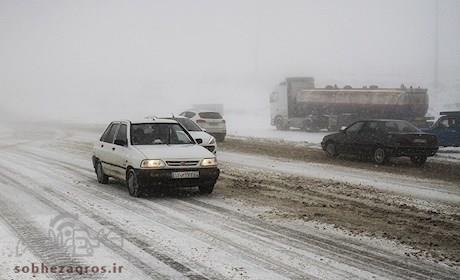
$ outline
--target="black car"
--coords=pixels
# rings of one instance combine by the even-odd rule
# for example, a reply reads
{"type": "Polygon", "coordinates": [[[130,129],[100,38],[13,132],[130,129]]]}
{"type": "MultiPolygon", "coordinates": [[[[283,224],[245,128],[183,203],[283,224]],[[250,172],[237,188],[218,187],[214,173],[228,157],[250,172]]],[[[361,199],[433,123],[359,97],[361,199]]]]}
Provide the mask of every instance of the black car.
{"type": "Polygon", "coordinates": [[[429,156],[434,156],[438,150],[438,141],[435,135],[423,132],[408,122],[401,120],[364,120],[355,122],[336,133],[325,136],[321,144],[324,151],[331,157],[335,157],[340,154],[353,154],[362,156],[369,155],[377,164],[383,164],[391,157],[408,156],[415,165],[423,165],[429,156]]]}

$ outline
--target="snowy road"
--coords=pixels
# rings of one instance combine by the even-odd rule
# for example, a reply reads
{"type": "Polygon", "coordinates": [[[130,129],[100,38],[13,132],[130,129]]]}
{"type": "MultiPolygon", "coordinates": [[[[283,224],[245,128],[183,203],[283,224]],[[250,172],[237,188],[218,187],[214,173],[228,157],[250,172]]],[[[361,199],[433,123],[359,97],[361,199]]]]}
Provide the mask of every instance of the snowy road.
{"type": "MultiPolygon", "coordinates": [[[[124,186],[117,181],[107,185],[98,185],[89,158],[88,141],[97,138],[97,133],[35,128],[22,131],[3,128],[0,132],[0,220],[1,279],[31,279],[32,273],[15,272],[15,267],[30,266],[31,263],[73,267],[96,267],[107,266],[111,273],[99,273],[91,272],[79,274],[35,273],[35,279],[72,279],[76,278],[139,279],[458,279],[459,271],[454,268],[404,256],[403,249],[382,239],[365,240],[307,226],[294,227],[257,218],[257,210],[223,198],[218,193],[207,197],[193,193],[136,199],[129,196],[124,186]],[[70,241],[59,246],[56,241],[70,241]]],[[[249,168],[253,159],[235,154],[222,153],[222,160],[237,166],[242,159],[249,168]]],[[[311,168],[316,173],[314,167],[286,165],[275,170],[282,172],[311,168]]],[[[447,193],[457,200],[458,193],[447,193]]],[[[440,192],[440,199],[445,199],[444,194],[440,192]]],[[[352,180],[365,180],[361,177],[352,180]]]]}

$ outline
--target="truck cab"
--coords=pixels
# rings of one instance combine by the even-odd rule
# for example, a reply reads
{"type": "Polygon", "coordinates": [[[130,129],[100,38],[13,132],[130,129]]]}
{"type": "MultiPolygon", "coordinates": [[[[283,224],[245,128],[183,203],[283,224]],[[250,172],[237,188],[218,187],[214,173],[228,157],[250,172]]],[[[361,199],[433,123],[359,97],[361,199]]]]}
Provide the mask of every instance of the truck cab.
{"type": "Polygon", "coordinates": [[[441,117],[433,124],[433,126],[427,129],[423,129],[423,131],[431,133],[437,136],[438,140],[439,146],[445,146],[443,147],[452,146],[456,147],[460,146],[460,111],[451,111],[447,112],[440,112],[441,117]]]}

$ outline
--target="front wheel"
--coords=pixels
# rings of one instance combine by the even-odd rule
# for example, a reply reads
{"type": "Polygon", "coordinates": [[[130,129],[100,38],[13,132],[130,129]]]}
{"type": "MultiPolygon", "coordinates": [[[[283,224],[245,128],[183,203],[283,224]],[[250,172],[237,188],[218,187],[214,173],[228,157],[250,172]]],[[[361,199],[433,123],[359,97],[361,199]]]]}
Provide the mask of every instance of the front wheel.
{"type": "Polygon", "coordinates": [[[388,158],[388,154],[387,156],[385,149],[382,147],[377,147],[374,151],[373,155],[373,159],[375,163],[380,164],[385,164],[388,158]]]}
{"type": "Polygon", "coordinates": [[[329,157],[334,158],[338,156],[337,150],[336,146],[334,142],[328,142],[325,149],[326,153],[329,157]]]}
{"type": "Polygon", "coordinates": [[[142,189],[140,185],[139,184],[136,173],[132,169],[128,172],[127,179],[127,185],[129,194],[134,197],[139,197],[141,194],[142,189]]]}
{"type": "Polygon", "coordinates": [[[413,163],[417,166],[423,166],[427,159],[427,156],[414,156],[410,158],[413,163]]]}
{"type": "Polygon", "coordinates": [[[211,194],[213,191],[215,183],[212,183],[208,184],[203,184],[199,186],[199,192],[202,194],[211,194]]]}
{"type": "Polygon", "coordinates": [[[98,183],[103,184],[107,184],[109,179],[109,177],[104,173],[102,165],[100,161],[98,161],[96,165],[96,172],[98,183]]]}

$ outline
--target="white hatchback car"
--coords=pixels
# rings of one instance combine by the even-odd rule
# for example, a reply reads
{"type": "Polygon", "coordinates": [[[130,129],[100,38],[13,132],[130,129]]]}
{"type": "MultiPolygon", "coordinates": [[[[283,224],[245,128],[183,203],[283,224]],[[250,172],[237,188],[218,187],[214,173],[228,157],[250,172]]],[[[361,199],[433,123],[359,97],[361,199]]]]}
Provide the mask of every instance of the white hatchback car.
{"type": "Polygon", "coordinates": [[[217,146],[215,137],[211,135],[205,131],[192,120],[188,118],[179,116],[177,117],[168,117],[164,119],[170,119],[175,120],[188,130],[191,136],[195,139],[202,139],[202,143],[200,145],[204,147],[213,153],[216,154],[217,146]]]}
{"type": "Polygon", "coordinates": [[[173,120],[157,119],[137,122],[125,121],[115,121],[110,124],[94,147],[94,153],[92,159],[98,182],[104,184],[108,183],[109,176],[125,181],[130,195],[138,197],[143,193],[163,187],[169,188],[178,187],[193,187],[198,186],[201,193],[208,194],[212,192],[220,172],[217,166],[217,161],[215,155],[198,144],[202,139],[195,140],[182,125],[173,120]]]}
{"type": "Polygon", "coordinates": [[[208,133],[215,137],[217,141],[222,142],[224,141],[227,132],[226,127],[226,122],[222,116],[219,112],[203,111],[197,111],[189,110],[181,113],[180,115],[191,119],[195,122],[208,133]]]}

